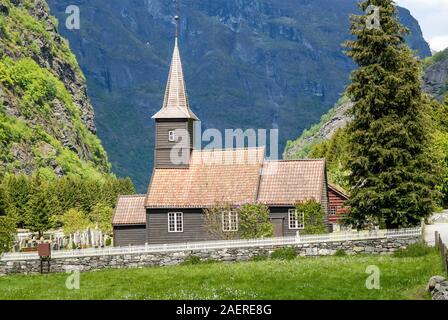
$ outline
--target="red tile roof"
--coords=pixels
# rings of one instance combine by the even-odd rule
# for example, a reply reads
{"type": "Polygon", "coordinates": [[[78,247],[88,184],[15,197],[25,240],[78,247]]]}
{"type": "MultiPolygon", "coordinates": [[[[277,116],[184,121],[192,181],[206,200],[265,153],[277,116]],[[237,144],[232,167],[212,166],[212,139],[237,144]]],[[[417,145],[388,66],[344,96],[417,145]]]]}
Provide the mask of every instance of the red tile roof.
{"type": "Polygon", "coordinates": [[[262,173],[258,199],[259,202],[270,205],[290,205],[306,199],[314,199],[320,202],[322,194],[322,190],[325,177],[325,159],[313,159],[311,160],[277,161],[266,161],[263,166],[263,175],[262,173]]]}
{"type": "Polygon", "coordinates": [[[113,225],[146,224],[146,208],[202,208],[210,206],[218,202],[226,202],[236,205],[257,201],[268,205],[293,205],[300,200],[313,199],[320,201],[322,196],[325,176],[325,159],[319,159],[288,161],[264,161],[264,148],[251,148],[253,149],[205,150],[193,150],[189,168],[170,169],[158,168],[154,169],[147,195],[127,196],[119,197],[113,220],[113,225]]]}
{"type": "Polygon", "coordinates": [[[146,195],[133,195],[129,196],[119,196],[116,207],[114,213],[112,224],[115,225],[125,225],[146,224],[146,210],[144,205],[145,201],[146,195]]]}
{"type": "Polygon", "coordinates": [[[256,197],[264,155],[264,148],[213,150],[193,151],[189,168],[183,169],[166,169],[156,168],[153,173],[146,202],[146,206],[150,208],[158,208],[162,207],[169,208],[207,207],[218,202],[228,202],[236,205],[256,201],[256,197]]]}

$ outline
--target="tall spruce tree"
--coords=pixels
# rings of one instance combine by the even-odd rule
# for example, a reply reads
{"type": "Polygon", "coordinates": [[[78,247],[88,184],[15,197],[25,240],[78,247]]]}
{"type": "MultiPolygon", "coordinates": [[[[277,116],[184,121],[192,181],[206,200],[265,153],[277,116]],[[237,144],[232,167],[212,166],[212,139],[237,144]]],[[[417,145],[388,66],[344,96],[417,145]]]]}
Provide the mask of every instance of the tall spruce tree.
{"type": "Polygon", "coordinates": [[[355,103],[352,112],[353,120],[348,127],[349,142],[348,169],[351,173],[348,179],[352,188],[350,201],[351,211],[349,222],[359,228],[365,227],[370,224],[378,224],[382,227],[394,228],[414,226],[432,213],[438,197],[436,186],[440,174],[437,162],[431,152],[431,139],[428,99],[422,94],[421,85],[420,62],[406,44],[404,37],[408,31],[399,23],[396,8],[391,0],[366,0],[359,4],[364,13],[370,5],[379,7],[379,28],[372,27],[372,17],[368,11],[365,15],[353,16],[351,31],[356,40],[347,42],[347,53],[360,67],[353,72],[351,78],[352,82],[347,89],[348,96],[355,103]]]}
{"type": "Polygon", "coordinates": [[[26,227],[32,231],[39,233],[39,238],[42,237],[44,232],[52,228],[54,223],[53,216],[61,211],[58,201],[49,181],[46,180],[38,173],[32,177],[30,191],[31,189],[31,194],[27,204],[26,221],[26,227]]]}

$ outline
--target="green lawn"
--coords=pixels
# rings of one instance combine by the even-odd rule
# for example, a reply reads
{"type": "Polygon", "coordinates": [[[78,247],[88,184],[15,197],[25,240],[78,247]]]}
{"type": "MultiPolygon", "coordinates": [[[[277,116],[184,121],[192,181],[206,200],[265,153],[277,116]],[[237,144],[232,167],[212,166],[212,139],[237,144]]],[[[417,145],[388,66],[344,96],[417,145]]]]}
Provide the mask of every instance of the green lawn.
{"type": "Polygon", "coordinates": [[[274,260],[228,264],[218,263],[138,269],[119,269],[81,273],[79,290],[68,290],[65,285],[67,274],[35,275],[19,275],[0,277],[0,299],[423,299],[428,297],[424,292],[425,285],[431,276],[441,273],[441,263],[438,255],[433,251],[426,256],[414,258],[399,258],[391,256],[369,256],[365,255],[337,257],[296,258],[290,261],[274,260]],[[370,265],[377,265],[381,272],[381,290],[366,290],[365,283],[367,278],[366,269],[370,265]]]}

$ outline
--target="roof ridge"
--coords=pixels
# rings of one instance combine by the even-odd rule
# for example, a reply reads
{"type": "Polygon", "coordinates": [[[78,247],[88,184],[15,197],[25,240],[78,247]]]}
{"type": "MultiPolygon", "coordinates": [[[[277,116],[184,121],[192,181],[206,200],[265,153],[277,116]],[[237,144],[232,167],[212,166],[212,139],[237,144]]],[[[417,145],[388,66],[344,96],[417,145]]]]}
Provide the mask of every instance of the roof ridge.
{"type": "Polygon", "coordinates": [[[304,161],[302,162],[315,161],[325,161],[325,158],[310,158],[306,159],[280,159],[276,160],[272,159],[265,159],[265,162],[299,162],[304,161]]]}
{"type": "Polygon", "coordinates": [[[248,150],[260,150],[266,148],[263,146],[259,147],[248,147],[230,148],[223,148],[217,149],[219,148],[211,149],[195,149],[192,151],[200,152],[204,152],[223,151],[229,151],[248,150]]]}
{"type": "Polygon", "coordinates": [[[135,194],[133,195],[119,195],[120,198],[124,198],[139,197],[146,197],[146,194],[135,194]]]}

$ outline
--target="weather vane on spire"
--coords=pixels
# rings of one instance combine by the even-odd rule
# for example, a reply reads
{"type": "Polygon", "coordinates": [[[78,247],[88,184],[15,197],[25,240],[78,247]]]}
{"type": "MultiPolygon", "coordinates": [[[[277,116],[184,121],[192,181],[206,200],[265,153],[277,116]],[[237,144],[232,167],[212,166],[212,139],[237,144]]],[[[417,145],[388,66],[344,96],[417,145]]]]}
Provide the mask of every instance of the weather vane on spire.
{"type": "Polygon", "coordinates": [[[175,0],[176,6],[176,16],[175,14],[174,18],[176,25],[176,38],[180,37],[179,36],[179,25],[180,21],[179,10],[179,0],[175,0]]]}
{"type": "Polygon", "coordinates": [[[176,35],[175,35],[177,39],[179,36],[179,22],[180,18],[179,15],[175,15],[174,17],[176,25],[176,35]]]}

